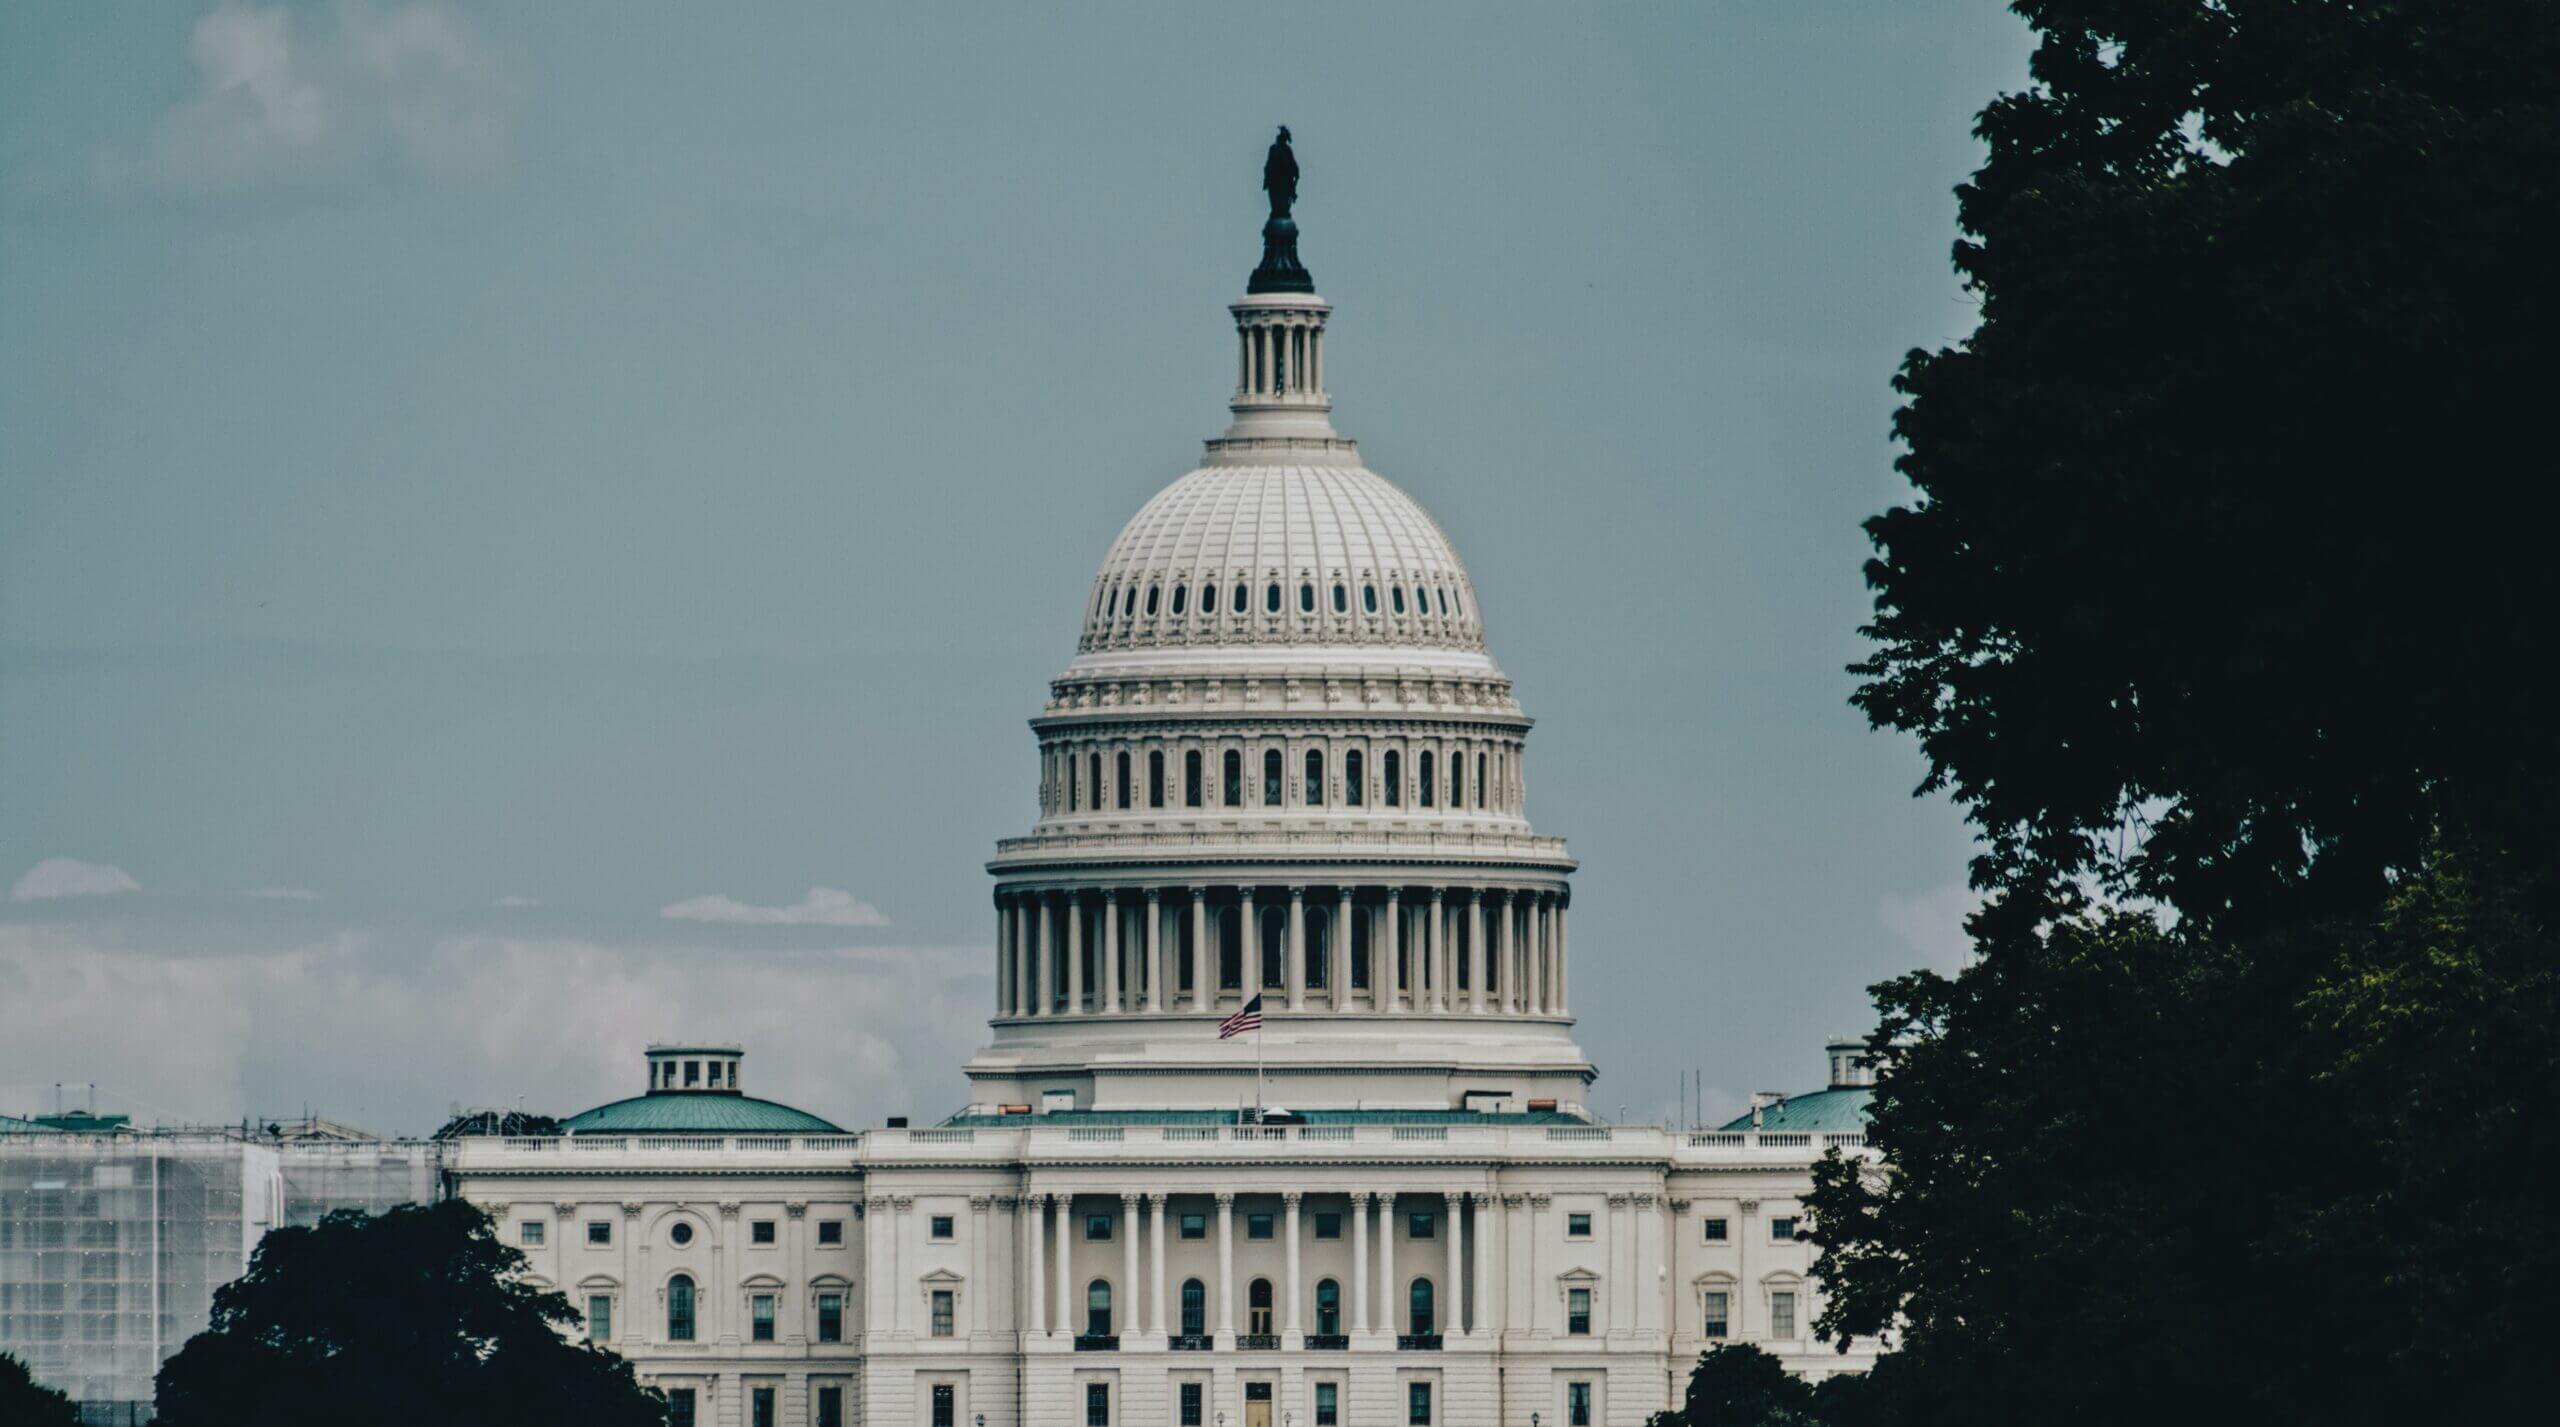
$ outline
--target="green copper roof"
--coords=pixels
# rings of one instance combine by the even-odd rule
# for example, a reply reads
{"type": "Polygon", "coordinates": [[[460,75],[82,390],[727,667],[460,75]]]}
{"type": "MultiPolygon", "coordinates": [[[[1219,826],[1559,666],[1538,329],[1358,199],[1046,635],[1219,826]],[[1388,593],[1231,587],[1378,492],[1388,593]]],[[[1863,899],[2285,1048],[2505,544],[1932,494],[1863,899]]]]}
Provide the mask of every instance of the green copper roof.
{"type": "Polygon", "coordinates": [[[701,1134],[760,1134],[843,1133],[839,1127],[807,1112],[766,1100],[732,1094],[678,1092],[643,1095],[596,1107],[563,1121],[563,1129],[572,1134],[678,1133],[701,1134]]]}
{"type": "Polygon", "coordinates": [[[50,1126],[40,1124],[35,1121],[0,1115],[0,1133],[53,1134],[61,1132],[50,1126]]]}
{"type": "MultiPolygon", "coordinates": [[[[1759,1129],[1773,1131],[1859,1132],[1867,1127],[1868,1109],[1874,1091],[1869,1087],[1828,1089],[1795,1096],[1762,1111],[1759,1129]]],[[[1749,1130],[1755,1127],[1748,1112],[1723,1126],[1724,1130],[1749,1130]]]]}

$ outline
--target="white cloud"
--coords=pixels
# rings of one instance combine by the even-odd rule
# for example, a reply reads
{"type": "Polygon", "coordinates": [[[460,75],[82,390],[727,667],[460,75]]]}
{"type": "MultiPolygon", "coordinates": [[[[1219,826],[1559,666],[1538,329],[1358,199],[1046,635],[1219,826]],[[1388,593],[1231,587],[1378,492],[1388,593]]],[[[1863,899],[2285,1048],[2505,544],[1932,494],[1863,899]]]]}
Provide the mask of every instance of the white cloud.
{"type": "Polygon", "coordinates": [[[522,93],[512,67],[448,7],[433,0],[411,0],[382,11],[361,0],[343,0],[327,23],[301,19],[284,7],[226,0],[197,20],[187,52],[196,79],[192,91],[163,114],[138,152],[102,155],[97,178],[109,189],[145,186],[187,191],[209,191],[339,172],[386,153],[408,169],[446,180],[487,178],[504,171],[522,93]]]}
{"type": "Polygon", "coordinates": [[[854,927],[888,926],[888,920],[878,909],[842,890],[814,886],[799,903],[786,906],[757,906],[720,894],[703,895],[674,903],[661,909],[661,917],[672,920],[751,925],[800,925],[854,927]]]}
{"type": "Polygon", "coordinates": [[[1915,955],[1919,965],[1944,972],[1955,972],[1971,962],[1973,945],[1963,924],[1982,903],[1981,894],[1966,884],[1955,883],[1911,897],[1888,893],[1880,899],[1876,913],[1879,923],[1898,935],[1915,955]]]}
{"type": "Polygon", "coordinates": [[[320,901],[319,894],[308,889],[296,887],[266,887],[244,890],[237,895],[248,898],[270,900],[297,901],[320,901]]]}
{"type": "Polygon", "coordinates": [[[11,900],[22,902],[69,897],[96,896],[138,892],[141,885],[122,869],[111,865],[86,863],[70,857],[53,857],[42,860],[21,877],[12,889],[11,900]]]}

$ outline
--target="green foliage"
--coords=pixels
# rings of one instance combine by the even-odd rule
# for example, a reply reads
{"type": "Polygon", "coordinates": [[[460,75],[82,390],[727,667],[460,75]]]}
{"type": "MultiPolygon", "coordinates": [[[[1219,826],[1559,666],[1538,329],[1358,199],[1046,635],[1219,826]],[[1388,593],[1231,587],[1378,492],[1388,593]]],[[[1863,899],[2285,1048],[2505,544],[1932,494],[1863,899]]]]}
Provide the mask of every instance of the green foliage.
{"type": "Polygon", "coordinates": [[[1811,1414],[1813,1388],[1787,1372],[1777,1359],[1753,1344],[1723,1344],[1705,1350],[1694,1366],[1679,1409],[1653,1415],[1647,1427],[1791,1427],[1816,1421],[1811,1414]]]}
{"type": "Polygon", "coordinates": [[[2539,1410],[2540,1329],[2560,1307],[2560,1243],[2541,1166],[2559,1161],[2560,743],[2548,730],[2543,616],[2560,495],[2539,425],[2560,303],[2560,8],[2545,1],[2019,0],[2041,35],[2032,87],[1982,112],[1987,164],[1961,192],[1957,260],[1984,318],[1964,344],[1906,359],[1896,428],[1919,500],[1870,520],[1876,647],[1855,700],[1878,726],[1909,732],[1982,835],[1975,964],[1953,978],[1921,972],[1881,986],[1872,1133],[1889,1171],[1829,1159],[1810,1199],[1831,1337],[1891,1335],[1897,1354],[1814,1404],[1826,1423],[2130,1423],[2208,1415],[2339,1422],[2489,1419],[2539,1410]]]}
{"type": "Polygon", "coordinates": [[[522,1283],[523,1257],[499,1241],[486,1214],[465,1202],[451,1201],[428,1207],[398,1207],[378,1217],[341,1210],[314,1227],[274,1229],[262,1241],[246,1275],[217,1291],[210,1330],[193,1338],[161,1368],[156,1387],[161,1427],[240,1427],[281,1422],[360,1422],[385,1427],[466,1422],[492,1427],[544,1427],[568,1421],[615,1427],[661,1427],[664,1399],[637,1383],[628,1364],[610,1352],[562,1336],[579,1320],[565,1299],[522,1283]]]}
{"type": "Polygon", "coordinates": [[[0,1422],[13,1427],[79,1427],[78,1410],[66,1394],[35,1382],[24,1363],[8,1353],[0,1352],[0,1422]]]}

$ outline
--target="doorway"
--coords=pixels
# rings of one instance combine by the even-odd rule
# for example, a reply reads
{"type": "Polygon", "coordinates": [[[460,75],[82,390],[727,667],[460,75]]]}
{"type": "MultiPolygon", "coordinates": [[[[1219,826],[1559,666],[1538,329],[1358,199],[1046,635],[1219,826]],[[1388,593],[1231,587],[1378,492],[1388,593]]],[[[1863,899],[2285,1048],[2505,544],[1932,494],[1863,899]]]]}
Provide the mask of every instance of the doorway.
{"type": "Polygon", "coordinates": [[[1267,1381],[1249,1381],[1244,1384],[1244,1427],[1273,1427],[1273,1384],[1267,1381]]]}

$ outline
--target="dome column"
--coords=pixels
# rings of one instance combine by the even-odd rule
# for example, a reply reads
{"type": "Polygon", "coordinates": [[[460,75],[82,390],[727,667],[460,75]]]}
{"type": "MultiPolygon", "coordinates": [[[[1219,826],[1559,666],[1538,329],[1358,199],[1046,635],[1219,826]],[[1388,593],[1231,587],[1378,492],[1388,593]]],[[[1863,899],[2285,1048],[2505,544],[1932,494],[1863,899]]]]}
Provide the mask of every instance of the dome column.
{"type": "Polygon", "coordinates": [[[1378,955],[1378,938],[1373,937],[1372,996],[1373,1009],[1381,1013],[1393,1013],[1401,1007],[1403,995],[1403,911],[1400,886],[1387,888],[1383,919],[1385,930],[1383,963],[1378,955]]]}
{"type": "Polygon", "coordinates": [[[1515,895],[1511,888],[1498,891],[1497,927],[1494,950],[1501,970],[1497,1011],[1504,1014],[1517,1014],[1520,977],[1519,967],[1514,955],[1514,929],[1515,895]]]}
{"type": "Polygon", "coordinates": [[[1101,905],[1102,927],[1099,952],[1098,1010],[1116,1015],[1122,1008],[1122,981],[1120,963],[1121,931],[1117,889],[1105,889],[1101,905]]]}
{"type": "Polygon", "coordinates": [[[1253,889],[1250,885],[1239,886],[1239,932],[1241,944],[1239,955],[1239,994],[1242,999],[1248,1001],[1259,992],[1262,975],[1259,919],[1254,906],[1253,889]]]}
{"type": "Polygon", "coordinates": [[[1287,991],[1287,1007],[1293,1012],[1302,1011],[1304,1004],[1305,980],[1305,945],[1304,886],[1291,886],[1288,890],[1286,955],[1283,980],[1287,991]]]}
{"type": "Polygon", "coordinates": [[[1190,912],[1193,931],[1190,956],[1193,976],[1192,1010],[1207,1011],[1211,1005],[1210,975],[1207,960],[1208,927],[1206,911],[1207,888],[1195,885],[1190,888],[1190,912]]]}
{"type": "MultiPolygon", "coordinates": [[[[1337,909],[1328,946],[1330,1004],[1337,1012],[1349,1009],[1352,995],[1350,961],[1353,938],[1354,896],[1352,887],[1344,886],[1338,889],[1337,909]]],[[[1374,981],[1374,963],[1371,969],[1374,981]]]]}
{"type": "Polygon", "coordinates": [[[1485,938],[1484,895],[1481,890],[1471,890],[1467,902],[1467,933],[1465,953],[1467,962],[1468,1008],[1471,1014],[1482,1015],[1485,1010],[1487,972],[1489,968],[1485,938]]]}
{"type": "Polygon", "coordinates": [[[1011,1015],[1016,988],[1013,969],[1014,947],[1012,910],[1006,897],[999,894],[995,899],[998,922],[995,975],[998,1004],[995,1011],[999,1017],[1011,1015]]]}
{"type": "Polygon", "coordinates": [[[1448,1010],[1448,982],[1446,952],[1445,902],[1443,889],[1433,887],[1429,893],[1425,930],[1424,949],[1427,962],[1427,1009],[1436,1013],[1448,1010]]]}
{"type": "Polygon", "coordinates": [[[1034,987],[1034,999],[1030,1014],[1044,1017],[1052,1014],[1059,986],[1058,969],[1054,949],[1052,895],[1035,892],[1037,920],[1031,977],[1034,987]]]}
{"type": "Polygon", "coordinates": [[[1065,926],[1065,976],[1067,992],[1065,1014],[1072,1017],[1083,1014],[1084,981],[1083,970],[1083,904],[1080,892],[1068,892],[1064,906],[1065,926]]]}
{"type": "Polygon", "coordinates": [[[1147,1011],[1160,1015],[1166,1008],[1167,961],[1162,954],[1161,939],[1163,916],[1159,889],[1150,885],[1144,892],[1145,910],[1145,937],[1144,952],[1147,968],[1147,1011]]]}
{"type": "Polygon", "coordinates": [[[1567,917],[1570,902],[1559,897],[1555,912],[1555,989],[1553,1010],[1558,1015],[1569,1014],[1569,946],[1567,917]]]}

